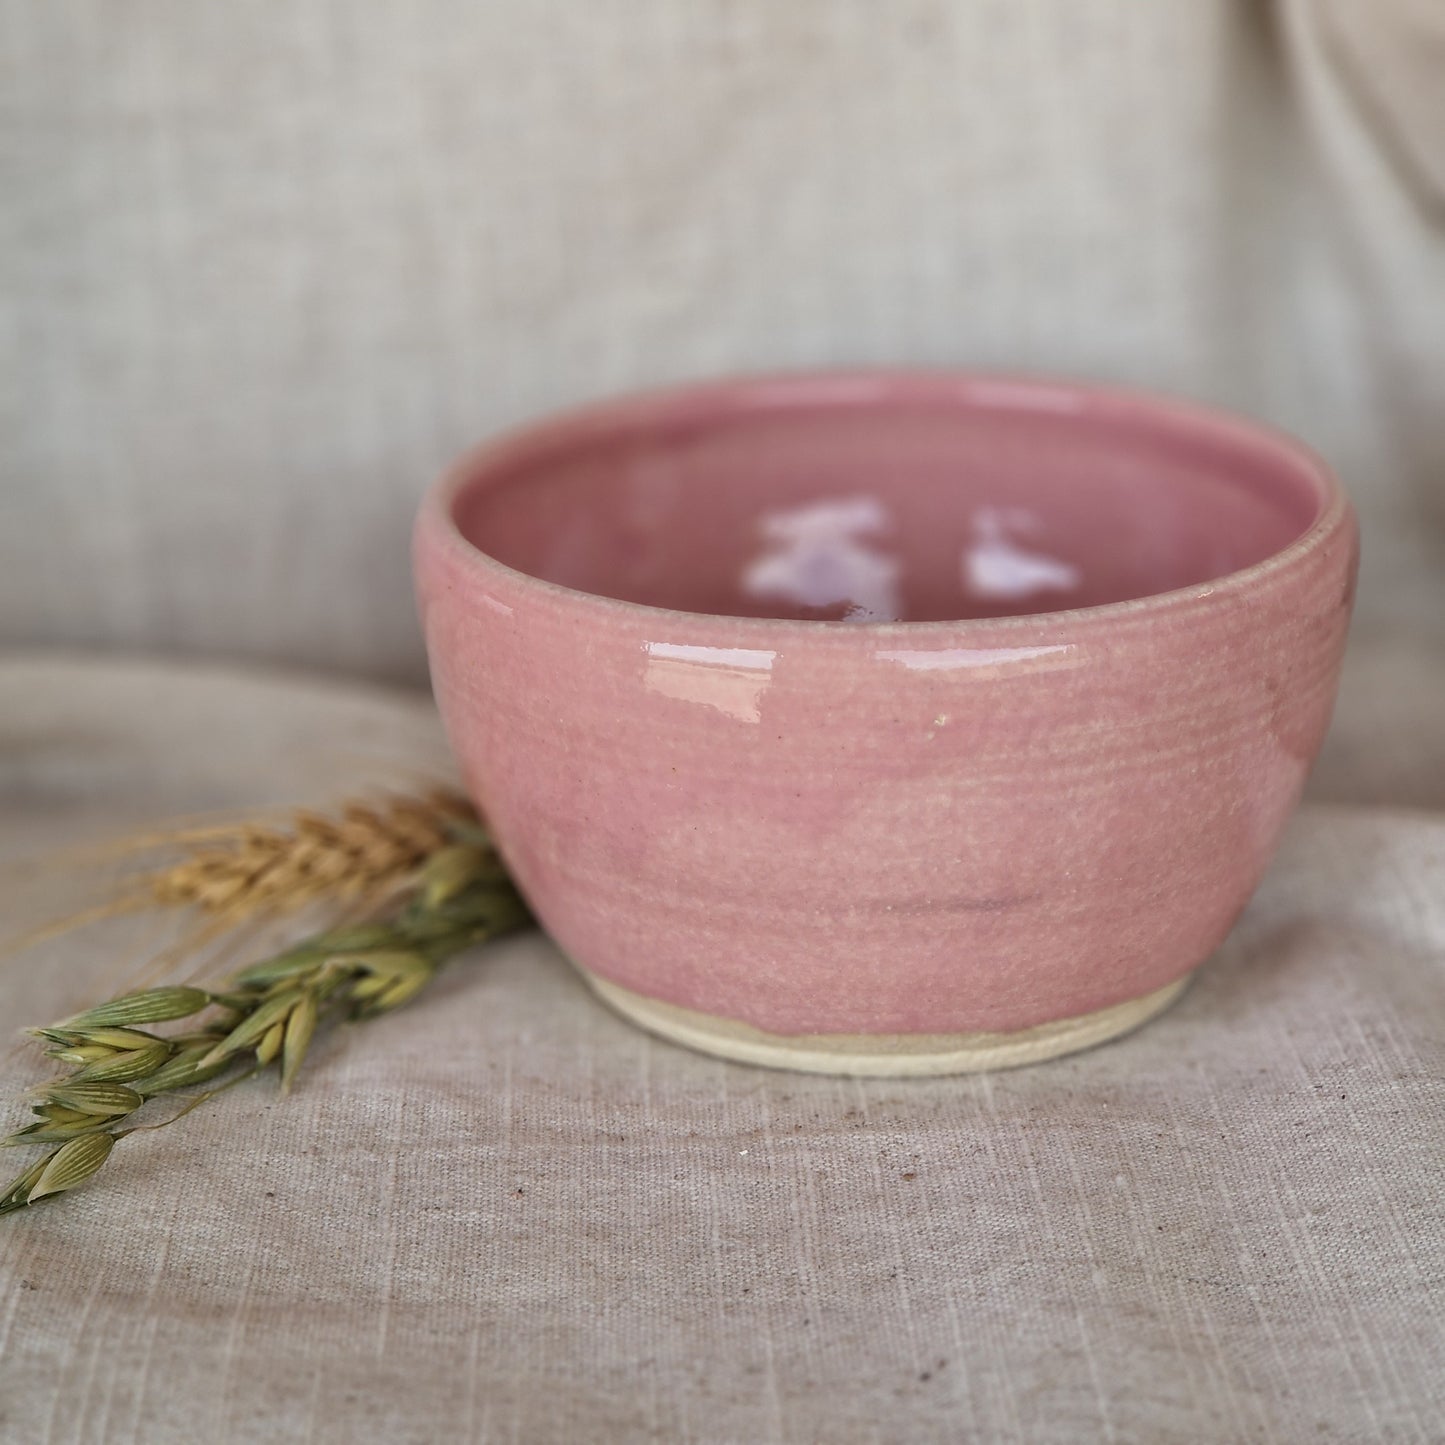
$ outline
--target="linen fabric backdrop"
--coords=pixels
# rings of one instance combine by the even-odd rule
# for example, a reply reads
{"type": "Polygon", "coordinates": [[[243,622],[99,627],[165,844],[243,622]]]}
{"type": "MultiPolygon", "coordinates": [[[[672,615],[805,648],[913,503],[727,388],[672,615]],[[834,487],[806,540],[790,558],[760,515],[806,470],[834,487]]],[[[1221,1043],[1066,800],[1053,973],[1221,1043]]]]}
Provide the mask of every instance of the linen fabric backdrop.
{"type": "MultiPolygon", "coordinates": [[[[436,715],[420,693],[236,670],[252,661],[410,684],[425,676],[409,590],[407,534],[420,489],[459,450],[495,428],[582,398],[717,372],[856,363],[955,364],[1081,375],[1170,390],[1252,413],[1301,434],[1336,465],[1358,502],[1366,541],[1359,610],[1337,722],[1282,855],[1232,939],[1170,1014],[1123,1042],[1033,1070],[928,1083],[810,1079],[731,1066],[658,1043],[603,1010],[539,933],[504,943],[364,1038],[342,1031],[285,1107],[252,1085],[120,1150],[94,1186],[0,1226],[0,1441],[743,1441],[1438,1442],[1445,1411],[1445,1107],[1445,12],[1428,0],[785,0],[290,0],[0,0],[0,648],[0,851],[0,862],[170,813],[294,800],[440,757],[436,715]],[[61,650],[164,654],[162,661],[59,659],[61,650]]],[[[64,939],[0,975],[4,1027],[81,1008],[139,945],[123,926],[81,948],[64,939]]],[[[0,869],[0,935],[75,905],[76,875],[0,869]]],[[[32,1057],[0,1052],[0,1099],[34,1080],[32,1057]]]]}
{"type": "Polygon", "coordinates": [[[1360,505],[1366,540],[1360,628],[1445,636],[1445,18],[1429,0],[1309,0],[1141,5],[1130,0],[610,0],[385,0],[240,6],[215,0],[0,0],[0,366],[0,642],[84,644],[275,660],[413,682],[425,672],[410,596],[406,537],[419,491],[453,455],[494,429],[562,404],[639,386],[735,370],[858,363],[961,364],[1075,374],[1171,390],[1252,413],[1300,433],[1337,466],[1360,505]]]}

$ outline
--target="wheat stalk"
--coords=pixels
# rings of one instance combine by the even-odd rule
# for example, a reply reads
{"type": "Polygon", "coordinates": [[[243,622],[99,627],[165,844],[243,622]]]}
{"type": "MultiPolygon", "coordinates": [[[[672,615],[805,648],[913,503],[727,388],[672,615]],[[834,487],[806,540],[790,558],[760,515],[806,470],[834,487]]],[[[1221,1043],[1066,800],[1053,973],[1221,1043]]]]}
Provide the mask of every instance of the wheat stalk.
{"type": "Polygon", "coordinates": [[[485,842],[486,834],[471,803],[455,790],[436,788],[421,795],[393,796],[378,802],[352,801],[334,819],[306,809],[294,809],[286,822],[268,823],[246,820],[138,833],[101,845],[58,855],[54,862],[101,863],[129,854],[170,855],[165,862],[130,871],[105,899],[5,942],[0,953],[14,953],[84,926],[151,909],[194,909],[202,918],[199,927],[156,961],[159,968],[240,926],[292,915],[314,905],[382,905],[403,887],[430,854],[459,838],[485,842]]]}
{"type": "Polygon", "coordinates": [[[138,1129],[163,1127],[230,1085],[275,1067],[289,1092],[319,1026],[344,1018],[368,1018],[401,1006],[426,988],[447,960],[470,946],[522,925],[529,915],[470,805],[453,793],[436,793],[421,799],[396,799],[381,807],[352,803],[334,820],[300,811],[289,830],[242,825],[228,836],[209,829],[203,842],[189,841],[182,859],[147,875],[150,899],[159,907],[191,906],[233,922],[324,902],[364,902],[380,916],[318,932],[209,986],[174,985],[135,991],[31,1034],[46,1042],[48,1056],[72,1070],[34,1090],[34,1121],[0,1141],[2,1146],[46,1146],[47,1152],[0,1192],[0,1215],[70,1191],[102,1167],[115,1144],[138,1129]],[[155,1125],[136,1121],[148,1101],[173,1097],[184,1106],[155,1125]],[[153,1026],[188,1021],[183,1033],[156,1033],[153,1026]],[[184,1091],[223,1080],[197,1095],[184,1091]]]}
{"type": "Polygon", "coordinates": [[[376,805],[353,801],[335,819],[307,810],[295,810],[289,828],[248,824],[218,838],[212,828],[191,839],[182,834],[183,857],[142,877],[139,890],[153,903],[165,907],[190,904],[206,912],[248,918],[264,913],[291,913],[315,902],[379,898],[410,877],[429,856],[456,839],[459,829],[479,827],[474,811],[458,794],[439,790],[420,798],[396,797],[376,805]]]}

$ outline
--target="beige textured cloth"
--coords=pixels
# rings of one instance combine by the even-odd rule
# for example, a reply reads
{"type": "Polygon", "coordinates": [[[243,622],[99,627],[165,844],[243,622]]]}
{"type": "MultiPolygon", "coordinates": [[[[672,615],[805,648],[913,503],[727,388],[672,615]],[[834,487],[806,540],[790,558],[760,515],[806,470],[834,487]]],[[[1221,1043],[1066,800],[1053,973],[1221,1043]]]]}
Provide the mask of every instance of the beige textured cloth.
{"type": "MultiPolygon", "coordinates": [[[[1080,1442],[1438,1442],[1445,1413],[1445,770],[1412,727],[1438,711],[1445,674],[1401,652],[1360,661],[1316,785],[1275,867],[1233,938],[1171,1012],[1124,1041],[1033,1069],[938,1082],[837,1081],[729,1066],[650,1039],[607,1013],[540,936],[524,936],[473,955],[412,1008],[328,1042],[289,1102],[259,1084],[235,1090],[168,1130],[124,1142],[101,1177],[69,1199],[0,1223],[0,1440],[21,1445],[270,1442],[737,1442],[1080,1442]],[[1412,759],[1435,810],[1370,806],[1379,791],[1407,790],[1412,759]]],[[[442,757],[434,717],[425,701],[283,678],[35,658],[0,663],[0,856],[14,858],[169,812],[323,797],[442,757]]],[[[0,1009],[7,1028],[84,1005],[152,935],[117,925],[3,965],[0,1009]]],[[[75,874],[0,867],[0,919],[14,927],[75,902],[75,874]]],[[[34,1060],[17,1050],[0,1062],[0,1100],[36,1077],[34,1060]]]]}
{"type": "MultiPolygon", "coordinates": [[[[1361,612],[1338,723],[1282,857],[1234,938],[1169,1015],[1117,1045],[1030,1071],[927,1084],[848,1083],[744,1070],[655,1043],[607,1014],[540,937],[517,938],[467,962],[415,1008],[329,1043],[292,1101],[242,1088],[164,1133],[130,1139],[90,1190],[0,1226],[0,1443],[217,1442],[1001,1442],[1425,1442],[1445,1430],[1445,174],[1445,20],[1433,0],[786,0],[289,0],[0,0],[0,644],[81,644],[263,659],[418,681],[404,537],[421,486],[459,449],[503,423],[598,393],[727,370],[861,362],[966,364],[1074,373],[1175,390],[1262,416],[1306,436],[1346,476],[1365,523],[1361,612]]],[[[180,812],[318,798],[445,760],[425,701],[291,678],[35,659],[0,664],[0,859],[180,812]]],[[[0,963],[4,1029],[83,1005],[161,940],[137,922],[0,963]]],[[[0,868],[0,936],[76,902],[74,876],[0,868]]],[[[0,1102],[36,1077],[32,1057],[0,1051],[0,1102]]]]}
{"type": "Polygon", "coordinates": [[[1270,418],[1304,435],[1335,463],[1360,501],[1367,539],[1360,607],[1368,624],[1445,634],[1445,12],[1431,0],[785,0],[288,0],[0,0],[0,641],[102,644],[257,657],[419,681],[422,667],[407,578],[405,531],[420,488],[458,450],[505,422],[603,392],[726,370],[862,362],[969,364],[1076,373],[1175,390],[1270,418]]]}

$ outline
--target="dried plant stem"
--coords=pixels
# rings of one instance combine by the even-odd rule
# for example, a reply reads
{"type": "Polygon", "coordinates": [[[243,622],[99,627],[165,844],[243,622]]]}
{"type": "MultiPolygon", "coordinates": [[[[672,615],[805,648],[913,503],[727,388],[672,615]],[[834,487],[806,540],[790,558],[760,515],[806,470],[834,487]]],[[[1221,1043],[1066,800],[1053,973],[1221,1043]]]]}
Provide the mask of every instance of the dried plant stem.
{"type": "MultiPolygon", "coordinates": [[[[137,854],[170,855],[165,863],[127,873],[114,896],[4,942],[3,953],[15,953],[86,925],[155,908],[193,908],[205,916],[211,938],[246,920],[283,918],[315,905],[376,909],[386,904],[433,852],[461,838],[486,839],[471,803],[454,790],[436,787],[421,795],[352,802],[335,819],[301,808],[278,820],[249,817],[182,828],[139,833],[99,847],[75,849],[54,859],[99,862],[137,854]]],[[[162,963],[196,951],[206,939],[199,933],[179,942],[162,963]]]]}
{"type": "Polygon", "coordinates": [[[475,815],[455,794],[437,792],[424,799],[396,798],[378,806],[353,802],[337,820],[299,809],[286,829],[249,825],[229,839],[193,843],[182,860],[142,880],[154,902],[162,906],[191,905],[209,913],[229,917],[248,917],[267,912],[291,912],[321,899],[345,901],[380,897],[409,878],[425,859],[454,840],[456,826],[475,815]]]}
{"type": "Polygon", "coordinates": [[[136,1130],[165,1127],[224,1088],[274,1067],[289,1091],[317,1031],[342,1019],[371,1017],[399,1007],[419,994],[456,953],[527,923],[528,912],[469,807],[448,794],[400,801],[383,810],[354,805],[336,822],[301,813],[287,835],[248,829],[232,845],[194,855],[155,878],[153,897],[164,904],[186,903],[215,913],[214,921],[243,920],[314,897],[389,903],[384,915],[328,928],[208,986],[172,985],[132,992],[44,1029],[31,1030],[71,1072],[36,1089],[32,1122],[0,1141],[2,1146],[46,1146],[47,1152],[0,1192],[0,1215],[73,1189],[103,1166],[115,1144],[136,1130]],[[164,1097],[183,1102],[181,1110],[155,1124],[137,1121],[147,1102],[164,1097]],[[183,1021],[185,1032],[157,1034],[152,1026],[183,1021]],[[200,1095],[185,1092],[220,1079],[200,1095]]]}

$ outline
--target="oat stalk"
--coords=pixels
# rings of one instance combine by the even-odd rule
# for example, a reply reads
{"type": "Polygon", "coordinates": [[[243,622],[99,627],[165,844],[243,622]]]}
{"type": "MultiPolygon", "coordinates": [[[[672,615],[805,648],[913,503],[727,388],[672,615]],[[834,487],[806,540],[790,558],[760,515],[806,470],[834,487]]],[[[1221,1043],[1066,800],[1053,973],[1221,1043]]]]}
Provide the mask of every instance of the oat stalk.
{"type": "Polygon", "coordinates": [[[193,905],[239,918],[317,901],[385,903],[380,917],[325,929],[205,987],[175,985],[135,991],[31,1033],[47,1045],[46,1055],[71,1071],[33,1090],[33,1122],[0,1140],[0,1146],[45,1146],[46,1152],[0,1192],[0,1216],[71,1190],[102,1168],[116,1143],[138,1129],[164,1127],[229,1085],[273,1069],[288,1092],[318,1031],[341,1020],[370,1018],[400,1007],[425,989],[448,959],[478,943],[519,927],[529,919],[526,908],[468,805],[448,794],[425,800],[402,800],[384,810],[353,806],[336,823],[304,813],[291,833],[245,828],[237,838],[208,842],[168,870],[151,875],[156,903],[193,905]],[[151,1101],[180,1103],[180,1110],[155,1123],[140,1122],[151,1101]],[[155,1032],[155,1025],[182,1024],[180,1031],[155,1032]]]}

